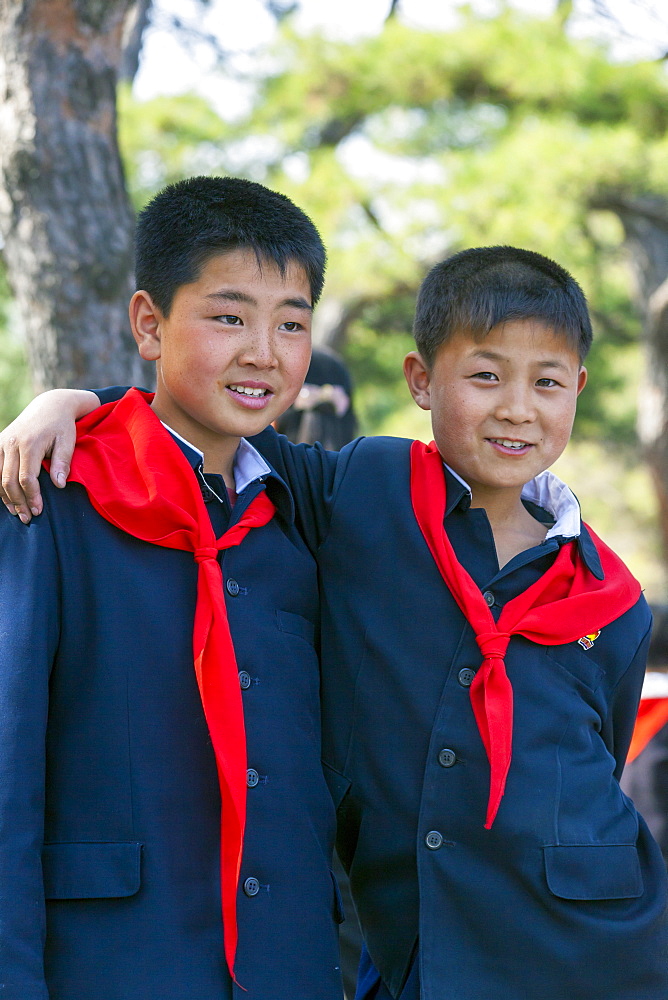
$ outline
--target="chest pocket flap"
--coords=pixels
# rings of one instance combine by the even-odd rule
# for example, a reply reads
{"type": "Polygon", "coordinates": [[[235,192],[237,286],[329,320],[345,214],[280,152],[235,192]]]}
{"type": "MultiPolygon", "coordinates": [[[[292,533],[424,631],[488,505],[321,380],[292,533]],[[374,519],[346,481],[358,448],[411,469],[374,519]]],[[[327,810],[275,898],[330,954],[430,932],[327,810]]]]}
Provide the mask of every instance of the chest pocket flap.
{"type": "Polygon", "coordinates": [[[279,630],[299,637],[303,639],[308,643],[313,644],[315,639],[315,628],[312,622],[300,615],[293,613],[280,610],[276,610],[276,617],[279,630]]]}
{"type": "Polygon", "coordinates": [[[42,860],[45,895],[47,899],[105,898],[132,896],[138,891],[140,884],[140,868],[142,844],[130,842],[77,842],[44,844],[42,855],[42,860]]]}
{"type": "Polygon", "coordinates": [[[558,845],[544,847],[546,877],[550,892],[561,898],[575,900],[595,900],[633,898],[641,896],[643,892],[643,883],[637,851],[634,845],[558,845]]]}

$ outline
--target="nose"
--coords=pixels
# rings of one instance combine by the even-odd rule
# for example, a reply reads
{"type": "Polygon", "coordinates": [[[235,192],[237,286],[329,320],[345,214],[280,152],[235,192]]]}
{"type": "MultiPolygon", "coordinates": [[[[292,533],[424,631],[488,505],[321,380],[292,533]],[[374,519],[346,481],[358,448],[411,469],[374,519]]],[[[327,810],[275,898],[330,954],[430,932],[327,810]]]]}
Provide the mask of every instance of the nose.
{"type": "Polygon", "coordinates": [[[507,421],[513,424],[520,424],[535,421],[537,414],[535,404],[531,392],[525,387],[514,384],[508,384],[503,393],[497,400],[495,411],[495,417],[501,421],[507,421]]]}
{"type": "Polygon", "coordinates": [[[260,369],[270,369],[277,366],[277,362],[275,346],[275,339],[271,330],[259,328],[249,330],[248,337],[243,346],[239,356],[239,362],[243,365],[248,365],[260,369]]]}

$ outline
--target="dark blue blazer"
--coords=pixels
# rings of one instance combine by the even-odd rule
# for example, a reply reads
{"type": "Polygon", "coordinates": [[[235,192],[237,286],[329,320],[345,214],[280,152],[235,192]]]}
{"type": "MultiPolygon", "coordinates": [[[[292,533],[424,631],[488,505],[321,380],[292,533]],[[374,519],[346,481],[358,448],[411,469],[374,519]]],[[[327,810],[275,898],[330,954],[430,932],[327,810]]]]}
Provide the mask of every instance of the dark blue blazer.
{"type": "Polygon", "coordinates": [[[3,1000],[328,1000],[341,998],[337,942],[337,895],[329,870],[335,814],[320,765],[319,674],[317,652],[318,604],[314,562],[294,528],[291,493],[274,473],[241,494],[232,516],[236,519],[255,493],[265,487],[279,508],[274,519],[221,556],[229,617],[237,653],[247,729],[249,776],[247,830],[238,902],[239,940],[236,975],[245,992],[231,985],[224,962],[219,877],[219,791],[214,760],[194,675],[191,644],[197,569],[191,554],[147,545],[117,530],[93,510],[82,487],[73,484],[58,492],[43,473],[44,513],[26,528],[3,508],[0,514],[0,994],[3,1000]]]}
{"type": "Polygon", "coordinates": [[[442,580],[409,505],[409,441],[381,438],[356,441],[338,455],[300,446],[267,432],[253,441],[291,485],[298,509],[298,524],[318,560],[321,584],[324,757],[338,807],[339,843],[371,957],[393,997],[399,995],[418,939],[422,1000],[667,1000],[668,986],[665,867],[659,849],[619,783],[640,692],[651,617],[644,599],[604,629],[588,651],[577,643],[543,648],[521,637],[512,638],[505,662],[515,691],[514,751],[506,792],[492,831],[483,828],[489,783],[489,767],[470,704],[469,685],[481,658],[474,636],[442,580]]]}

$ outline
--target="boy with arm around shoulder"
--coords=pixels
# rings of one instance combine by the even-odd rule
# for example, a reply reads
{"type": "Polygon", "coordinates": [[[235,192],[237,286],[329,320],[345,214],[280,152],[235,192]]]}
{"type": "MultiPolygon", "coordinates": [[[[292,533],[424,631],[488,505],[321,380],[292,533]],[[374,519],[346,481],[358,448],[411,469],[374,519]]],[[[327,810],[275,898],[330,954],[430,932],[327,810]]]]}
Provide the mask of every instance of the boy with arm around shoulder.
{"type": "Polygon", "coordinates": [[[586,374],[583,363],[592,336],[584,295],[568,273],[541,255],[505,246],[464,251],[431,270],[418,299],[415,328],[417,347],[405,360],[406,379],[417,404],[431,410],[436,448],[389,438],[358,440],[337,454],[290,444],[267,431],[256,442],[296,493],[299,528],[318,560],[321,588],[323,755],[339,818],[339,852],[347,868],[367,944],[357,996],[367,1000],[667,1000],[666,874],[660,852],[619,784],[640,694],[651,618],[639,587],[618,558],[582,523],[576,497],[546,469],[565,448],[586,374]]]}
{"type": "Polygon", "coordinates": [[[324,758],[338,807],[340,853],[347,868],[368,947],[357,997],[411,1000],[593,1000],[666,1000],[668,989],[665,870],[659,850],[619,784],[642,684],[651,617],[639,586],[618,558],[582,523],[576,497],[548,470],[569,439],[592,333],[584,296],[570,274],[540,255],[506,246],[468,250],[436,266],[424,282],[416,305],[416,350],[404,362],[409,388],[418,405],[431,411],[436,448],[387,438],[356,441],[336,457],[317,449],[294,448],[264,433],[260,446],[291,482],[298,500],[301,528],[317,557],[321,582],[324,758]]]}
{"type": "Polygon", "coordinates": [[[336,893],[329,869],[335,816],[320,764],[316,565],[294,527],[294,502],[284,482],[247,440],[294,402],[309,364],[311,312],[322,287],[325,251],[312,222],[287,199],[258,185],[234,179],[196,178],[163,190],[141,214],[137,232],[137,290],[129,307],[133,332],[143,358],[157,362],[157,390],[152,401],[135,391],[80,423],[69,489],[60,492],[43,473],[44,514],[26,527],[3,511],[0,521],[0,872],[0,993],[9,1000],[215,1000],[242,996],[262,1000],[339,1000],[341,993],[336,926],[336,893]]]}

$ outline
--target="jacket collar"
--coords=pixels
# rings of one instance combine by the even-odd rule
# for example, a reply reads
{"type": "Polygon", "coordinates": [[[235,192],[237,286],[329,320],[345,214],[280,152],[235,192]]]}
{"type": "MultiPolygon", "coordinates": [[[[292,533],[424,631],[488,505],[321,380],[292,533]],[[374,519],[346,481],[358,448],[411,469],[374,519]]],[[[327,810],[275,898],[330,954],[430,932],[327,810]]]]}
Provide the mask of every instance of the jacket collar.
{"type": "MultiPolygon", "coordinates": [[[[287,485],[253,445],[243,437],[236,452],[234,465],[235,487],[237,496],[257,484],[250,492],[254,494],[263,485],[269,497],[275,505],[282,518],[290,524],[294,521],[295,509],[292,495],[287,485]]],[[[179,446],[204,486],[203,453],[166,424],[163,424],[179,446]]]]}
{"type": "MultiPolygon", "coordinates": [[[[576,539],[580,555],[590,572],[599,580],[605,579],[598,553],[586,527],[582,522],[579,503],[569,487],[550,470],[546,470],[526,484],[522,492],[522,499],[538,507],[549,515],[551,523],[546,535],[545,542],[554,540],[559,544],[576,539]]],[[[444,464],[447,496],[446,517],[458,506],[467,511],[471,502],[471,492],[469,486],[454,470],[444,464]]]]}

